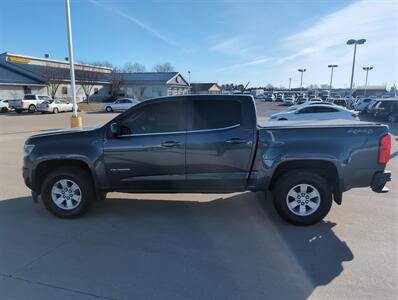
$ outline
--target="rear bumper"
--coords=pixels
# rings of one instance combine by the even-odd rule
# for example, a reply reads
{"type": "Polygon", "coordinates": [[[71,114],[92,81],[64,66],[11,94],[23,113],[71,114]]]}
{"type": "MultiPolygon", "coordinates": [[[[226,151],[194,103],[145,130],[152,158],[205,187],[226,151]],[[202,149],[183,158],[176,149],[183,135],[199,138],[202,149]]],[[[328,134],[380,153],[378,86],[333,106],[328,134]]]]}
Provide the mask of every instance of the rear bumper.
{"type": "Polygon", "coordinates": [[[388,181],[391,181],[391,172],[389,171],[382,171],[375,174],[372,181],[371,188],[374,192],[380,193],[383,192],[383,189],[385,185],[388,181]]]}

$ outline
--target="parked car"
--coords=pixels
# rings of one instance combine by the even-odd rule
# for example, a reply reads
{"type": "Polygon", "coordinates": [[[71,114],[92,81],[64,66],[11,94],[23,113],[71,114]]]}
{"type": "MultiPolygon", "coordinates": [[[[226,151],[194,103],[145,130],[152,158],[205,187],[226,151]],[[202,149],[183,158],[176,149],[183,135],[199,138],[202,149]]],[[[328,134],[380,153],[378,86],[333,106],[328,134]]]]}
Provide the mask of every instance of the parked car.
{"type": "Polygon", "coordinates": [[[7,100],[0,100],[0,111],[3,113],[7,112],[9,109],[9,104],[5,101],[7,100]]]}
{"type": "Polygon", "coordinates": [[[130,98],[121,98],[112,103],[108,103],[103,106],[104,111],[108,112],[119,111],[123,111],[128,109],[140,103],[138,100],[130,98]]]}
{"type": "Polygon", "coordinates": [[[376,107],[380,102],[382,100],[378,99],[375,99],[371,101],[369,105],[368,105],[366,109],[366,113],[372,115],[375,113],[376,107]]]}
{"type": "Polygon", "coordinates": [[[295,100],[293,95],[285,95],[283,99],[283,103],[286,105],[293,105],[295,102],[295,100]]]}
{"type": "Polygon", "coordinates": [[[384,99],[380,101],[374,106],[373,116],[379,118],[387,119],[388,116],[392,113],[394,109],[396,104],[398,103],[398,99],[384,99]]]}
{"type": "Polygon", "coordinates": [[[291,111],[274,114],[270,117],[270,120],[277,120],[281,121],[292,120],[320,120],[341,119],[354,120],[359,118],[357,113],[338,106],[334,106],[322,105],[317,104],[315,105],[306,105],[301,108],[291,111]]]}
{"type": "Polygon", "coordinates": [[[310,105],[320,105],[333,106],[337,106],[334,103],[321,101],[311,101],[313,102],[308,102],[302,103],[304,104],[290,106],[288,109],[288,111],[292,111],[305,106],[310,105]]]}
{"type": "Polygon", "coordinates": [[[68,101],[60,99],[51,100],[47,100],[37,105],[37,110],[38,112],[47,113],[52,113],[56,114],[60,112],[69,112],[73,110],[73,104],[68,101]]]}
{"type": "Polygon", "coordinates": [[[388,116],[387,115],[387,120],[390,122],[397,122],[398,120],[398,103],[395,103],[395,104],[392,109],[388,116]]]}
{"type": "Polygon", "coordinates": [[[271,94],[265,94],[264,99],[264,101],[275,101],[273,99],[273,95],[271,94]]]}
{"type": "Polygon", "coordinates": [[[279,102],[283,102],[284,100],[284,94],[282,93],[279,93],[275,94],[275,101],[279,102]]]}
{"type": "Polygon", "coordinates": [[[335,104],[343,107],[347,107],[347,100],[345,99],[330,99],[329,101],[335,104]]]}
{"type": "Polygon", "coordinates": [[[355,110],[360,112],[364,112],[369,104],[371,103],[372,99],[373,98],[359,98],[355,104],[354,103],[354,108],[355,110]]]}
{"type": "Polygon", "coordinates": [[[302,104],[307,102],[308,100],[309,99],[303,96],[298,96],[297,100],[296,101],[297,104],[302,104]]]}
{"type": "Polygon", "coordinates": [[[24,111],[28,111],[29,113],[33,113],[36,111],[37,105],[47,100],[53,100],[49,97],[44,95],[26,94],[23,99],[19,99],[9,100],[9,106],[14,107],[16,113],[20,113],[24,111]]]}
{"type": "Polygon", "coordinates": [[[28,138],[24,146],[23,176],[26,185],[31,189],[34,201],[41,199],[49,211],[59,217],[70,218],[76,217],[87,211],[92,202],[104,198],[107,192],[117,191],[134,193],[151,192],[227,193],[241,191],[272,191],[275,208],[280,216],[289,222],[302,225],[316,223],[326,216],[334,201],[341,205],[343,192],[356,187],[371,187],[374,192],[381,192],[392,174],[385,169],[390,157],[391,138],[385,125],[355,121],[333,122],[329,121],[311,122],[272,122],[268,124],[257,124],[255,103],[251,96],[213,95],[192,95],[152,99],[138,104],[101,127],[44,133],[28,138]]]}

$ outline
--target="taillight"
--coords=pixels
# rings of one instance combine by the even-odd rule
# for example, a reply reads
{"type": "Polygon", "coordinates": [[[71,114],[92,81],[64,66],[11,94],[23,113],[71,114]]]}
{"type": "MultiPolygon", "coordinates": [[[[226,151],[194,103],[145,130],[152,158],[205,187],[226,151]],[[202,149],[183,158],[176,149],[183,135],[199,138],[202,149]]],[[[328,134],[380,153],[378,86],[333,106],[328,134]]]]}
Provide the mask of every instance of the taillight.
{"type": "Polygon", "coordinates": [[[384,136],[383,136],[380,141],[379,152],[379,158],[378,160],[379,164],[387,164],[390,158],[391,148],[391,136],[392,135],[388,134],[384,136]]]}

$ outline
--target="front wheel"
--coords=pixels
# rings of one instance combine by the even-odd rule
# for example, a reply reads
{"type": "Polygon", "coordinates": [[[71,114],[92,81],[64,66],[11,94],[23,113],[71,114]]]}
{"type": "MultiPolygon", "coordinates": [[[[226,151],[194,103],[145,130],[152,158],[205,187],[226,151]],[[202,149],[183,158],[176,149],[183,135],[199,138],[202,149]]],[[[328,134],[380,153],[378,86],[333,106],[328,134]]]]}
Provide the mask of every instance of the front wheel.
{"type": "Polygon", "coordinates": [[[7,107],[3,107],[1,110],[2,113],[6,113],[8,111],[7,107]]]}
{"type": "Polygon", "coordinates": [[[322,220],[327,215],[331,208],[332,202],[332,193],[331,188],[327,181],[321,176],[313,172],[302,170],[294,170],[288,172],[280,177],[277,181],[273,190],[273,198],[275,208],[279,215],[288,222],[297,225],[308,225],[316,223],[322,220]]]}
{"type": "Polygon", "coordinates": [[[95,194],[93,185],[88,173],[82,169],[70,167],[62,167],[50,173],[45,179],[43,183],[41,193],[43,201],[47,209],[53,214],[62,218],[72,218],[77,217],[85,213],[95,198],[95,194]]]}
{"type": "Polygon", "coordinates": [[[108,106],[107,106],[105,110],[107,111],[105,112],[109,112],[109,113],[113,111],[112,107],[108,106]]]}
{"type": "Polygon", "coordinates": [[[54,114],[58,114],[59,113],[59,109],[58,108],[54,108],[53,111],[54,114]]]}

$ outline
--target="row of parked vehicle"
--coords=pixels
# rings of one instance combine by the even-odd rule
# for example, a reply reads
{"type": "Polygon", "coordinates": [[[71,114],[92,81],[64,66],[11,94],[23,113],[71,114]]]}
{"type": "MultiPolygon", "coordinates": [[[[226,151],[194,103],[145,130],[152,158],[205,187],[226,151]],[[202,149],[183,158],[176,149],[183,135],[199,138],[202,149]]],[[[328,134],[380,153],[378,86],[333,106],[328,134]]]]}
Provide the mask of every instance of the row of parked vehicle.
{"type": "Polygon", "coordinates": [[[391,122],[396,122],[398,119],[398,98],[383,98],[375,99],[371,98],[359,99],[354,100],[350,110],[347,99],[329,99],[325,102],[320,99],[314,98],[301,104],[293,105],[289,107],[287,111],[275,114],[270,117],[271,120],[276,120],[280,121],[289,120],[306,120],[345,119],[358,119],[360,113],[372,115],[373,117],[391,122]]]}
{"type": "Polygon", "coordinates": [[[398,122],[398,98],[365,98],[363,99],[359,99],[354,105],[355,110],[363,114],[368,114],[378,119],[385,120],[392,122],[398,122]]]}
{"type": "Polygon", "coordinates": [[[31,113],[37,112],[48,113],[52,113],[56,114],[62,112],[72,111],[73,107],[72,103],[66,100],[62,99],[51,99],[50,97],[43,95],[26,94],[22,99],[8,99],[0,101],[1,112],[15,111],[17,113],[21,113],[25,111],[31,113]]]}

